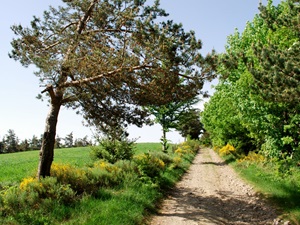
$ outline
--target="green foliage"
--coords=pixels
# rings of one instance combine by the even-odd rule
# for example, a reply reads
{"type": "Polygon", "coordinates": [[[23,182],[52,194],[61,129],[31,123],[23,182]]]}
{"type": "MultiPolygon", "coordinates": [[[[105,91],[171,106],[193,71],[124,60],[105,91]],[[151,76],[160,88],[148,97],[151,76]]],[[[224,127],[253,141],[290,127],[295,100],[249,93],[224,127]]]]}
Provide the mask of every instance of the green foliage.
{"type": "Polygon", "coordinates": [[[50,177],[39,181],[34,178],[26,178],[21,182],[19,186],[12,186],[8,188],[1,190],[0,197],[0,206],[2,209],[2,216],[7,214],[10,215],[16,215],[20,214],[23,210],[32,209],[37,209],[41,207],[45,204],[48,204],[49,200],[56,202],[59,204],[68,205],[73,204],[77,200],[75,197],[75,192],[71,189],[69,185],[66,185],[58,183],[56,178],[50,177]]]}
{"type": "Polygon", "coordinates": [[[141,177],[146,177],[155,178],[159,176],[161,172],[165,169],[165,163],[160,159],[149,153],[143,153],[145,154],[137,155],[133,158],[133,159],[135,163],[136,163],[141,177]]]}
{"type": "Polygon", "coordinates": [[[59,8],[51,7],[44,13],[42,19],[34,16],[29,27],[14,24],[11,28],[16,37],[11,42],[12,50],[9,56],[18,61],[24,66],[34,65],[37,70],[35,74],[45,88],[42,92],[49,99],[50,111],[47,118],[41,150],[42,156],[38,172],[41,177],[49,176],[54,153],[55,136],[58,114],[62,106],[78,110],[90,125],[114,127],[116,123],[125,128],[128,124],[134,124],[140,127],[146,122],[149,115],[143,107],[151,105],[156,106],[167,105],[173,102],[192,98],[198,95],[203,86],[205,80],[212,78],[212,71],[211,67],[213,55],[204,58],[200,52],[202,44],[193,31],[186,32],[181,24],[177,24],[170,20],[164,20],[168,15],[160,6],[160,0],[152,2],[131,0],[121,1],[107,0],[109,1],[66,1],[59,8]]]}
{"type": "Polygon", "coordinates": [[[197,97],[193,96],[192,97],[188,96],[185,97],[180,97],[180,99],[178,99],[167,104],[161,105],[153,105],[147,106],[147,110],[155,117],[154,121],[159,124],[161,125],[163,133],[161,140],[162,148],[163,152],[167,152],[168,148],[169,148],[166,133],[170,131],[170,129],[178,129],[180,125],[179,126],[180,121],[182,126],[188,122],[186,120],[184,123],[183,118],[187,118],[187,110],[190,110],[191,107],[199,101],[197,97]]]}
{"type": "MultiPolygon", "coordinates": [[[[184,151],[179,154],[171,155],[163,153],[157,149],[148,151],[154,146],[159,149],[159,144],[143,144],[139,151],[150,152],[144,154],[136,155],[137,159],[132,161],[126,160],[121,160],[114,164],[101,160],[97,161],[92,164],[88,161],[88,166],[82,165],[78,166],[67,164],[54,164],[51,171],[52,176],[39,181],[31,177],[26,178],[19,184],[7,187],[3,186],[0,187],[0,224],[105,224],[142,224],[146,211],[153,211],[157,202],[162,196],[163,191],[172,187],[182,174],[188,167],[197,147],[197,142],[190,142],[191,146],[187,143],[183,144],[184,151]]],[[[83,158],[83,151],[88,158],[86,148],[78,150],[74,149],[58,149],[61,153],[73,155],[73,158],[66,158],[66,161],[75,162],[74,157],[83,158]]],[[[30,155],[33,152],[25,152],[30,155]]]]}
{"type": "Polygon", "coordinates": [[[203,131],[204,133],[203,128],[204,130],[203,125],[200,120],[200,111],[196,109],[189,109],[181,114],[178,122],[176,126],[176,129],[183,137],[191,139],[198,140],[201,133],[202,135],[203,131]]]}
{"type": "Polygon", "coordinates": [[[219,55],[219,67],[220,81],[216,88],[215,94],[206,105],[201,120],[210,136],[213,145],[220,146],[230,143],[235,146],[238,152],[246,154],[250,151],[261,150],[264,155],[270,158],[288,156],[298,152],[299,146],[299,105],[298,101],[299,65],[299,21],[299,3],[288,0],[274,6],[270,0],[267,6],[259,5],[260,13],[254,17],[253,21],[248,22],[242,34],[237,31],[228,37],[225,53],[219,55]]]}
{"type": "Polygon", "coordinates": [[[127,160],[131,159],[134,154],[135,150],[135,140],[122,139],[120,140],[112,140],[108,138],[105,138],[100,140],[99,144],[101,145],[97,146],[93,146],[89,148],[91,148],[91,157],[94,159],[102,159],[106,160],[111,163],[115,163],[119,160],[127,160]]]}

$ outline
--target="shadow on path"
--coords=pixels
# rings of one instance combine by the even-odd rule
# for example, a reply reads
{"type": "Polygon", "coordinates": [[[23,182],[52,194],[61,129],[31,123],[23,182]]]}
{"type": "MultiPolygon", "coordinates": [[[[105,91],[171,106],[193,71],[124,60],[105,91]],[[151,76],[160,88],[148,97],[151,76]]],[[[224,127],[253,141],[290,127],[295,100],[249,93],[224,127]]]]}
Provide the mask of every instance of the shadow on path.
{"type": "Polygon", "coordinates": [[[185,188],[179,188],[172,196],[172,200],[176,202],[172,207],[174,208],[173,213],[164,212],[157,214],[161,217],[177,217],[181,218],[185,221],[193,221],[201,225],[201,221],[208,221],[212,224],[219,224],[217,225],[226,224],[226,225],[233,224],[249,224],[253,225],[266,224],[272,224],[276,216],[274,212],[271,212],[263,206],[254,202],[253,203],[241,200],[237,195],[232,196],[232,192],[218,192],[219,197],[213,196],[203,196],[195,194],[193,189],[185,188]],[[180,200],[176,200],[180,198],[180,200]]]}

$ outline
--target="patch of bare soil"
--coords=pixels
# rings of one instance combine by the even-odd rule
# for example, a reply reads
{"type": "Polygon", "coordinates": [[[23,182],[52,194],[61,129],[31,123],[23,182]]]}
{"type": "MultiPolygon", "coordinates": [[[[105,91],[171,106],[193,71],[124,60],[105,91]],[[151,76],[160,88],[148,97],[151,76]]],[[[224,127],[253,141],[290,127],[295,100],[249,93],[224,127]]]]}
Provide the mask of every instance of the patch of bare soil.
{"type": "Polygon", "coordinates": [[[187,173],[177,185],[168,198],[164,201],[158,214],[152,218],[149,224],[154,225],[194,225],[192,224],[208,225],[215,224],[220,225],[224,224],[229,225],[259,225],[276,224],[277,218],[275,209],[268,205],[266,201],[261,198],[255,192],[251,186],[242,181],[232,168],[225,163],[213,150],[208,149],[201,149],[187,173]]]}

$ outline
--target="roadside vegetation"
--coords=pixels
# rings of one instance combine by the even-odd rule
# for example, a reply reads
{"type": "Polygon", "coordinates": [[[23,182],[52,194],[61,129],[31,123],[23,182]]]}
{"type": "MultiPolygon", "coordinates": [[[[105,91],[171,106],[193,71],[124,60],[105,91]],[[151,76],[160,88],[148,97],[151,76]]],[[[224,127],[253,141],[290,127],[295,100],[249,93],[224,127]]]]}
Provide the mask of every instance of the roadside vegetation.
{"type": "Polygon", "coordinates": [[[262,194],[266,198],[278,209],[282,219],[289,220],[292,224],[299,225],[300,223],[300,205],[299,201],[300,197],[300,168],[290,157],[283,160],[279,159],[275,159],[269,160],[261,154],[253,152],[251,152],[247,155],[240,155],[232,145],[228,144],[220,149],[215,147],[215,151],[221,155],[227,163],[231,165],[236,171],[240,175],[252,185],[258,193],[262,194]]]}
{"type": "Polygon", "coordinates": [[[117,160],[114,164],[102,159],[92,159],[89,154],[93,151],[88,148],[57,149],[54,163],[51,169],[51,176],[37,181],[35,169],[38,162],[36,155],[37,151],[1,155],[1,170],[6,170],[7,164],[3,161],[9,161],[14,157],[15,163],[10,165],[11,169],[17,171],[20,175],[13,177],[1,176],[0,206],[1,210],[0,218],[1,224],[121,224],[143,224],[146,217],[150,212],[155,212],[157,203],[187,169],[199,147],[196,141],[191,141],[178,145],[173,145],[167,153],[162,152],[160,143],[149,143],[137,144],[135,153],[130,160],[117,160]],[[27,169],[32,167],[32,171],[28,173],[27,169]]]}
{"type": "Polygon", "coordinates": [[[201,121],[206,131],[205,138],[205,143],[211,145],[220,150],[220,154],[229,155],[226,160],[233,163],[239,172],[253,183],[262,192],[279,206],[285,215],[295,224],[299,224],[300,218],[300,140],[300,106],[299,101],[300,91],[300,41],[299,18],[300,12],[299,1],[289,0],[280,2],[276,7],[271,0],[265,6],[260,3],[259,12],[246,26],[242,33],[237,30],[229,36],[224,53],[218,55],[218,63],[219,82],[215,88],[215,93],[206,104],[204,110],[201,114],[201,121]]]}

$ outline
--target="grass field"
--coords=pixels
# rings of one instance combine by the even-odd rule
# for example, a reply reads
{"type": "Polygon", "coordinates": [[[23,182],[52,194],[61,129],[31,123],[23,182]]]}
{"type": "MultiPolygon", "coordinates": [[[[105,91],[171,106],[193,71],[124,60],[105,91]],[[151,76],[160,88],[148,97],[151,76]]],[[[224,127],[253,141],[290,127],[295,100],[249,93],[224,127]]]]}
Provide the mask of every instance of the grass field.
{"type": "Polygon", "coordinates": [[[100,161],[97,168],[90,157],[90,148],[55,149],[54,163],[61,169],[56,172],[61,173],[61,178],[66,179],[72,183],[65,183],[56,176],[38,181],[30,177],[36,174],[39,157],[39,151],[32,151],[0,155],[0,224],[10,225],[19,224],[26,224],[36,225],[41,224],[78,225],[97,224],[118,225],[145,224],[146,217],[156,210],[156,205],[170,187],[174,185],[188,168],[195,154],[195,150],[183,150],[190,148],[186,144],[178,154],[171,151],[167,155],[161,153],[161,145],[157,143],[137,143],[136,148],[136,158],[129,161],[122,161],[115,165],[100,161]],[[81,186],[93,192],[77,193],[81,186]],[[160,171],[154,177],[152,171],[160,171]],[[95,189],[90,189],[91,185],[95,189]],[[163,169],[159,169],[162,165],[163,169]]]}
{"type": "MultiPolygon", "coordinates": [[[[34,175],[36,173],[39,159],[39,151],[29,151],[25,152],[21,152],[8,154],[0,154],[0,171],[1,169],[0,178],[0,182],[20,182],[23,178],[34,175]]],[[[90,155],[90,147],[79,147],[77,148],[67,148],[55,149],[54,156],[54,162],[57,163],[72,164],[80,167],[88,164],[92,162],[90,155]]],[[[151,151],[160,151],[161,147],[160,143],[137,143],[136,146],[136,154],[151,151]]]]}

